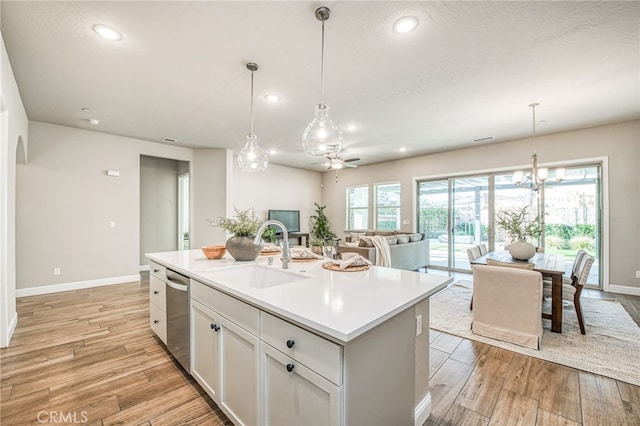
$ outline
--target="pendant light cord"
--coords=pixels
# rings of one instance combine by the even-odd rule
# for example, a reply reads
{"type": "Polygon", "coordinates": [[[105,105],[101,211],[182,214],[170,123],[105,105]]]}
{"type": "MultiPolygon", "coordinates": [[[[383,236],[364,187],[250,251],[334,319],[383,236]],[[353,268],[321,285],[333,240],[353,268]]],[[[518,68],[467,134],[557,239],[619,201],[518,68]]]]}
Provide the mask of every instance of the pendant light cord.
{"type": "Polygon", "coordinates": [[[325,26],[325,22],[323,19],[322,24],[322,33],[321,54],[321,104],[324,104],[324,56],[325,26]]]}
{"type": "Polygon", "coordinates": [[[531,104],[531,105],[533,113],[532,114],[532,118],[533,138],[533,147],[534,155],[536,152],[536,124],[535,111],[535,107],[538,105],[535,103],[531,104]]]}
{"type": "Polygon", "coordinates": [[[250,109],[250,134],[253,135],[253,109],[254,81],[254,72],[252,69],[251,74],[251,87],[250,104],[251,102],[250,109]]]}

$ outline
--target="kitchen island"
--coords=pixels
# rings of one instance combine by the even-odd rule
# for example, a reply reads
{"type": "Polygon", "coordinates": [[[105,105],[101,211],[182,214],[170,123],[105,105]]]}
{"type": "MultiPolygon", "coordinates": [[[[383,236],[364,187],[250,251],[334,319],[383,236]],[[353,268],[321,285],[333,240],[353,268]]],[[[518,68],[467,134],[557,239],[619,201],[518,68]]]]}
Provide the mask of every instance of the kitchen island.
{"type": "MultiPolygon", "coordinates": [[[[428,338],[429,296],[443,288],[452,280],[447,277],[374,266],[367,270],[358,272],[330,271],[322,267],[322,261],[290,263],[288,270],[283,270],[278,259],[268,266],[266,256],[251,262],[237,262],[229,257],[218,260],[207,260],[199,250],[147,254],[151,264],[151,293],[162,294],[162,280],[167,268],[190,277],[191,374],[235,424],[279,424],[406,425],[423,424],[430,412],[428,338]]],[[[151,327],[162,338],[162,321],[152,318],[162,306],[151,298],[151,327]]]]}

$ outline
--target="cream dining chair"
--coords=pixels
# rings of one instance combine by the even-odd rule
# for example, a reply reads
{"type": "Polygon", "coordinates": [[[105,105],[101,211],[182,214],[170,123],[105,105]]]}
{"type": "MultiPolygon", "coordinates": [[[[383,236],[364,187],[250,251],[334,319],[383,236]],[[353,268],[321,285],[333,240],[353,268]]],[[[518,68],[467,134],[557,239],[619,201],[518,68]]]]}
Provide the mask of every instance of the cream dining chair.
{"type": "Polygon", "coordinates": [[[471,330],[476,334],[539,350],[543,334],[541,313],[542,307],[542,277],[539,272],[524,269],[479,265],[475,265],[473,269],[473,310],[471,330]]]}

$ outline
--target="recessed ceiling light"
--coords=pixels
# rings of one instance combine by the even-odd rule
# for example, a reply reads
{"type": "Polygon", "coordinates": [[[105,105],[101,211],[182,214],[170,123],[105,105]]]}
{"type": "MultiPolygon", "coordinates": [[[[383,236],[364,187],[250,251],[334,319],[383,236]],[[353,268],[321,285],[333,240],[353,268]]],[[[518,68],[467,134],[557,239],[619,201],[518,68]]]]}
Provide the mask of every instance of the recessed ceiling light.
{"type": "Polygon", "coordinates": [[[418,20],[416,17],[408,16],[399,19],[394,23],[393,27],[393,31],[397,33],[402,34],[408,33],[416,29],[418,25],[418,20]]]}
{"type": "Polygon", "coordinates": [[[89,108],[84,107],[86,108],[82,108],[82,111],[86,113],[90,113],[91,111],[91,109],[89,108]]]}
{"type": "Polygon", "coordinates": [[[274,149],[271,149],[268,151],[270,155],[274,155],[278,153],[278,151],[274,149]]]}
{"type": "Polygon", "coordinates": [[[353,124],[347,124],[346,126],[345,124],[345,129],[349,131],[353,131],[357,129],[358,128],[357,125],[353,124]]]}
{"type": "Polygon", "coordinates": [[[275,94],[268,94],[264,96],[266,100],[271,103],[276,103],[280,101],[281,99],[281,97],[279,95],[275,94]]]}
{"type": "Polygon", "coordinates": [[[106,25],[101,24],[93,25],[93,30],[99,35],[107,39],[114,41],[118,41],[122,39],[122,35],[118,31],[113,28],[106,25]]]}
{"type": "Polygon", "coordinates": [[[408,148],[404,147],[400,147],[399,150],[399,152],[403,153],[408,151],[408,148]]]}
{"type": "Polygon", "coordinates": [[[100,120],[93,118],[91,118],[88,120],[91,125],[98,125],[100,122],[100,120]]]}

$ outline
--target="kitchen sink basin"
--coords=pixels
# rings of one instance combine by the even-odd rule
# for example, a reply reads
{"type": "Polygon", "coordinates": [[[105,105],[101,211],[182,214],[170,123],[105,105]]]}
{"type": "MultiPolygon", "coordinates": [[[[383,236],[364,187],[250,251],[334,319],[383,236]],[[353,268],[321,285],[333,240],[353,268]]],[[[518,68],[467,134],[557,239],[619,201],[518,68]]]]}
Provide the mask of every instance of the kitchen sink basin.
{"type": "Polygon", "coordinates": [[[221,284],[230,286],[239,285],[246,285],[256,288],[268,288],[284,284],[291,282],[310,278],[310,276],[280,268],[263,266],[263,265],[250,264],[250,265],[215,270],[208,273],[208,277],[221,284]]]}

